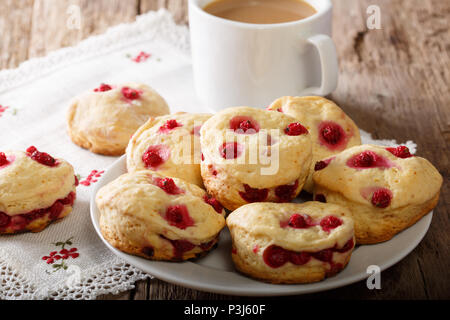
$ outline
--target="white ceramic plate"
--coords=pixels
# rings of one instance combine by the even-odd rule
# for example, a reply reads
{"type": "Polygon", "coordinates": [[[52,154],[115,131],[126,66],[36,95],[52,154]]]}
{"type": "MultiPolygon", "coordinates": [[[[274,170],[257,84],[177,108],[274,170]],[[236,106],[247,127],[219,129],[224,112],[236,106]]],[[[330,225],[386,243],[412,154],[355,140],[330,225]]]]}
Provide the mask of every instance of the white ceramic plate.
{"type": "Polygon", "coordinates": [[[427,232],[432,219],[432,211],[414,225],[398,234],[391,240],[380,244],[359,246],[354,250],[350,261],[346,268],[337,275],[320,282],[310,284],[288,285],[275,285],[257,281],[246,277],[236,272],[231,261],[231,239],[227,229],[222,231],[218,247],[202,258],[191,262],[184,262],[180,263],[151,261],[121,252],[110,245],[103,237],[99,228],[99,212],[95,203],[95,196],[99,188],[126,172],[126,159],[124,155],[110,167],[96,185],[90,203],[92,221],[99,236],[111,251],[132,265],[164,281],[193,289],[229,295],[265,296],[289,295],[310,293],[327,290],[344,286],[368,278],[367,267],[371,265],[378,265],[381,270],[385,270],[402,259],[416,247],[427,232]]]}

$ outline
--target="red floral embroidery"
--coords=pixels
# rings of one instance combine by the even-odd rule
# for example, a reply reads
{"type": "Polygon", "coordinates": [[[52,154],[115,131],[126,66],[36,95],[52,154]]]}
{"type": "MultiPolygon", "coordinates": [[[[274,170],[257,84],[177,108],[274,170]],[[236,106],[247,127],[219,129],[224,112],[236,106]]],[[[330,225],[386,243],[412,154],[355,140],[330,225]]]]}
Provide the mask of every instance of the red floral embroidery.
{"type": "Polygon", "coordinates": [[[59,242],[53,243],[56,247],[61,247],[61,250],[55,251],[50,252],[48,256],[42,256],[42,260],[46,261],[47,264],[51,265],[55,272],[61,269],[65,270],[68,268],[67,261],[69,258],[75,259],[79,257],[78,249],[74,247],[67,249],[66,246],[71,246],[73,237],[63,242],[59,242]]]}
{"type": "Polygon", "coordinates": [[[133,61],[137,63],[145,62],[147,60],[151,57],[151,54],[147,53],[143,51],[141,51],[136,57],[132,58],[132,62],[133,61]]]}
{"type": "Polygon", "coordinates": [[[8,109],[10,108],[8,106],[4,106],[0,105],[0,117],[2,117],[3,113],[8,109]]]}
{"type": "Polygon", "coordinates": [[[99,177],[101,177],[101,175],[106,171],[102,170],[103,171],[92,170],[92,171],[88,176],[87,178],[79,182],[79,184],[86,186],[90,186],[93,183],[97,182],[99,177]]]}

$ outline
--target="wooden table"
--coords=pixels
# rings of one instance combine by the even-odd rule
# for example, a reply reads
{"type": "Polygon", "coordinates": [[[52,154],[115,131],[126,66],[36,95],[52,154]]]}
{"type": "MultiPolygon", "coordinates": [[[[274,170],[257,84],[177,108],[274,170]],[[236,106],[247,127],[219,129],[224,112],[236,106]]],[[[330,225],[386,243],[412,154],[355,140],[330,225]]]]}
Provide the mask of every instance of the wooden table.
{"type": "MultiPolygon", "coordinates": [[[[450,19],[450,2],[439,0],[335,0],[333,34],[340,60],[340,76],[338,88],[331,96],[356,122],[361,128],[371,133],[377,138],[394,138],[398,141],[414,140],[418,145],[418,154],[428,159],[440,170],[445,180],[440,199],[429,231],[419,246],[409,255],[399,263],[382,273],[382,290],[368,290],[364,281],[340,289],[309,295],[294,297],[298,299],[332,298],[395,299],[403,298],[422,299],[450,298],[450,232],[449,215],[450,186],[449,182],[450,118],[450,32],[447,24],[450,19]],[[368,5],[378,5],[381,10],[381,29],[368,30],[366,26],[368,5]]],[[[0,0],[0,69],[17,67],[20,63],[32,57],[41,56],[61,47],[73,45],[90,35],[102,33],[110,26],[120,23],[133,21],[136,15],[165,6],[173,13],[178,23],[187,23],[187,0],[0,0]],[[70,4],[78,4],[83,12],[81,30],[70,30],[66,27],[67,19],[66,11],[70,4]]],[[[103,296],[104,299],[228,299],[232,297],[194,291],[153,279],[137,283],[135,289],[117,296],[103,296]]]]}

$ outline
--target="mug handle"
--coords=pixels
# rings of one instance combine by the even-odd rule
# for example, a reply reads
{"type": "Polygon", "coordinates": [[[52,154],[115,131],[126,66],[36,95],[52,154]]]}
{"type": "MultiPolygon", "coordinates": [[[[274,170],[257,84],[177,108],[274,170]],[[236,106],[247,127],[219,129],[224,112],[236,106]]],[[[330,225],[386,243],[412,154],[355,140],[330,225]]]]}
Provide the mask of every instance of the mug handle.
{"type": "Polygon", "coordinates": [[[315,95],[324,96],[329,94],[335,90],[337,86],[339,69],[338,68],[338,62],[336,48],[332,39],[328,35],[320,34],[311,37],[307,39],[308,42],[315,46],[319,54],[320,59],[321,63],[321,74],[322,82],[320,87],[310,87],[305,89],[300,92],[300,96],[309,95],[315,95]]]}

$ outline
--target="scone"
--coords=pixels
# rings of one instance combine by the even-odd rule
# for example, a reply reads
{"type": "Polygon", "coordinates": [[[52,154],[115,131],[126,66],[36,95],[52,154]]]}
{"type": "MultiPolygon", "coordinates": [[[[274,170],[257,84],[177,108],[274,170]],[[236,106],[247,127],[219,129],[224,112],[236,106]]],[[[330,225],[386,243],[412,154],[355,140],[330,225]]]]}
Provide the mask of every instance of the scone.
{"type": "Polygon", "coordinates": [[[154,260],[180,261],[198,257],[207,253],[217,242],[220,231],[225,226],[224,211],[222,207],[215,205],[214,199],[210,198],[203,189],[179,179],[166,177],[150,170],[142,170],[123,175],[100,189],[96,196],[96,203],[101,214],[99,221],[102,234],[111,245],[124,252],[154,260]]]}
{"type": "Polygon", "coordinates": [[[430,162],[423,158],[411,155],[407,147],[390,148],[372,145],[363,145],[350,148],[335,156],[320,161],[315,164],[314,181],[314,193],[315,199],[345,206],[349,209],[355,224],[356,242],[362,244],[377,243],[391,239],[395,234],[412,225],[436,206],[438,199],[443,179],[437,170],[430,162]]]}
{"type": "Polygon", "coordinates": [[[115,156],[123,154],[130,139],[137,129],[151,117],[163,115],[170,112],[167,103],[157,92],[145,84],[131,83],[117,86],[103,84],[98,88],[77,97],[71,102],[67,118],[68,132],[73,142],[78,145],[95,153],[115,156]]]}
{"type": "Polygon", "coordinates": [[[354,237],[353,222],[347,209],[340,206],[312,201],[300,204],[253,203],[241,207],[228,216],[227,223],[232,239],[232,259],[237,269],[250,277],[273,283],[308,283],[322,280],[341,271],[348,263],[354,247],[354,237]]]}
{"type": "Polygon", "coordinates": [[[285,96],[274,101],[267,110],[278,111],[294,117],[304,125],[310,133],[312,141],[312,147],[313,159],[308,177],[303,188],[306,192],[313,193],[313,182],[312,177],[314,170],[314,164],[320,160],[329,157],[342,151],[347,148],[361,144],[361,140],[358,128],[350,117],[345,114],[342,109],[333,102],[324,98],[316,96],[296,97],[285,96]]]}
{"type": "Polygon", "coordinates": [[[182,179],[203,188],[203,184],[200,172],[201,153],[200,146],[200,129],[204,122],[210,118],[211,114],[192,114],[179,112],[175,114],[158,117],[149,119],[136,133],[130,141],[126,151],[127,155],[127,168],[129,172],[145,169],[153,170],[165,175],[182,179]]]}
{"type": "Polygon", "coordinates": [[[26,152],[17,151],[5,152],[0,152],[0,234],[14,234],[28,231],[35,232],[41,231],[53,221],[63,218],[71,212],[76,196],[76,187],[78,183],[72,166],[62,159],[56,159],[44,152],[40,152],[34,147],[29,147],[26,152]]]}
{"type": "Polygon", "coordinates": [[[201,167],[201,172],[207,191],[220,201],[227,209],[232,210],[248,203],[257,202],[288,202],[297,196],[301,190],[309,171],[312,156],[311,149],[311,140],[307,129],[294,118],[281,113],[246,107],[234,107],[223,110],[212,117],[202,126],[200,139],[203,156],[201,167]]]}

